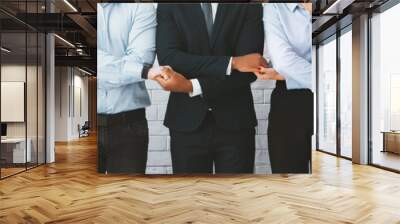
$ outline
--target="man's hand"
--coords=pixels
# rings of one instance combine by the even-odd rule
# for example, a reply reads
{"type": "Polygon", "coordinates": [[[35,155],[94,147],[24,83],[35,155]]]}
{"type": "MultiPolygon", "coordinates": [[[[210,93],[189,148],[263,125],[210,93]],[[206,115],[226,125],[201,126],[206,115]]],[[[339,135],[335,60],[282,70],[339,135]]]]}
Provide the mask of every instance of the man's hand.
{"type": "Polygon", "coordinates": [[[157,76],[156,76],[154,80],[158,82],[163,88],[164,90],[174,92],[179,92],[188,93],[193,92],[193,87],[191,81],[187,79],[182,75],[174,71],[171,67],[167,66],[163,66],[162,68],[161,66],[161,75],[157,76]]]}
{"type": "Polygon", "coordinates": [[[259,71],[254,73],[257,77],[258,79],[263,80],[284,80],[286,79],[275,70],[276,69],[271,68],[259,67],[259,71]]]}
{"type": "Polygon", "coordinates": [[[266,60],[258,53],[251,53],[253,54],[248,54],[243,56],[233,57],[232,60],[232,68],[241,72],[250,72],[254,73],[259,71],[260,66],[263,67],[268,67],[268,64],[266,60]]]}

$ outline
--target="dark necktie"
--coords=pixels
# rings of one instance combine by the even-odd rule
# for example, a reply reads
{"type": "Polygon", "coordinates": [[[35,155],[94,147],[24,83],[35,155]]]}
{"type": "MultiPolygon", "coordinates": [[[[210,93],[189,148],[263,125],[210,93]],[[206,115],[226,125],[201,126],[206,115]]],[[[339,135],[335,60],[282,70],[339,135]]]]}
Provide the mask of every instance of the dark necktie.
{"type": "Polygon", "coordinates": [[[211,3],[201,3],[203,12],[204,14],[206,24],[209,37],[211,40],[211,36],[213,27],[213,19],[212,8],[211,3]]]}

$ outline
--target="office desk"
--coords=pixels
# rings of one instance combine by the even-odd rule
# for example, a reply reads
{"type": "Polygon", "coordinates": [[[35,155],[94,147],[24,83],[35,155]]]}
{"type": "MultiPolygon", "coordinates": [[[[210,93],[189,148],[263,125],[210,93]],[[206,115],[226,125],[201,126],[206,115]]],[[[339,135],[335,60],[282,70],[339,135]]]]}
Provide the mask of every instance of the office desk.
{"type": "Polygon", "coordinates": [[[400,131],[385,131],[387,132],[382,132],[383,134],[383,152],[390,152],[398,154],[400,154],[400,131]]]}
{"type": "Polygon", "coordinates": [[[8,138],[4,139],[1,139],[1,159],[5,160],[6,163],[12,163],[16,164],[20,163],[31,162],[31,148],[32,142],[30,138],[29,137],[25,143],[25,139],[26,138],[8,138]],[[25,145],[27,145],[26,150],[25,152],[25,145]],[[26,144],[27,141],[28,144],[26,144]]]}

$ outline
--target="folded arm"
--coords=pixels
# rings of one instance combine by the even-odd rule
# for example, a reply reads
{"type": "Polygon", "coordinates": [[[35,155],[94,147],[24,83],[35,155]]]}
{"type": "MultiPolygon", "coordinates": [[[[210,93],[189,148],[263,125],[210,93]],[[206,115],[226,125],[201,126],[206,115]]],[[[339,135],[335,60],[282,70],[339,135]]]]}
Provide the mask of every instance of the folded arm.
{"type": "Polygon", "coordinates": [[[156,19],[155,10],[152,5],[143,5],[138,6],[137,10],[133,16],[135,16],[132,28],[129,33],[129,38],[126,50],[125,55],[121,56],[115,56],[99,48],[97,51],[98,56],[98,82],[100,88],[115,88],[137,82],[144,81],[141,77],[142,69],[145,64],[153,64],[155,56],[155,49],[156,19]]]}
{"type": "Polygon", "coordinates": [[[292,47],[289,42],[286,36],[278,15],[273,5],[266,4],[268,5],[265,7],[264,16],[264,21],[266,40],[266,45],[269,52],[270,57],[273,67],[278,73],[284,77],[288,89],[295,89],[304,88],[304,86],[309,86],[310,78],[312,71],[311,63],[297,54],[292,47]]]}
{"type": "MultiPolygon", "coordinates": [[[[183,43],[180,39],[179,32],[176,27],[175,21],[173,21],[172,13],[167,9],[160,6],[158,10],[158,16],[159,24],[157,32],[157,51],[159,60],[161,64],[167,64],[187,79],[191,79],[193,88],[187,88],[197,93],[193,95],[201,95],[206,99],[216,98],[222,94],[229,94],[236,89],[247,86],[257,78],[250,72],[243,72],[243,70],[250,70],[262,64],[262,60],[261,54],[263,50],[264,36],[262,21],[262,10],[261,5],[253,5],[248,8],[246,17],[237,41],[234,51],[236,55],[247,55],[244,57],[235,57],[231,60],[233,69],[230,75],[227,74],[230,66],[229,59],[232,57],[218,56],[205,56],[189,54],[184,52],[183,43]],[[249,66],[242,62],[251,62],[249,66]],[[242,72],[237,71],[242,69],[242,72]]],[[[169,90],[174,92],[174,86],[169,86],[169,90]]],[[[167,85],[165,81],[162,85],[167,85]]]]}
{"type": "Polygon", "coordinates": [[[205,98],[211,98],[227,94],[232,94],[233,91],[247,86],[256,80],[256,76],[253,74],[252,67],[257,67],[265,63],[261,55],[263,53],[264,39],[264,31],[262,21],[262,7],[258,4],[252,4],[247,6],[246,16],[242,25],[242,28],[238,37],[234,51],[235,55],[240,56],[246,55],[243,57],[234,57],[233,62],[233,68],[231,75],[226,77],[224,80],[218,80],[216,81],[209,78],[199,78],[199,81],[203,90],[203,94],[205,98]],[[240,60],[244,63],[238,67],[235,64],[235,60],[240,60]],[[250,59],[249,62],[246,58],[250,59]],[[247,63],[247,66],[243,65],[247,63]]]}

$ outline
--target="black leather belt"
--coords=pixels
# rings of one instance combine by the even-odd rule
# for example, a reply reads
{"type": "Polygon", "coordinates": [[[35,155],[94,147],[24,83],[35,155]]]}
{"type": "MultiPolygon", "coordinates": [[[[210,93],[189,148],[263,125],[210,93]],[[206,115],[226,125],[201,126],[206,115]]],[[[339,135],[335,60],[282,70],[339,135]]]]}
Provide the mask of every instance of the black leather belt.
{"type": "Polygon", "coordinates": [[[287,90],[286,85],[286,81],[285,81],[280,80],[276,81],[276,86],[275,88],[279,90],[287,90]]]}
{"type": "Polygon", "coordinates": [[[97,118],[98,126],[111,126],[125,124],[134,122],[138,121],[142,121],[146,119],[145,114],[145,109],[139,109],[135,110],[114,114],[98,114],[97,118]]]}
{"type": "Polygon", "coordinates": [[[310,89],[296,89],[288,90],[287,88],[286,81],[284,80],[278,80],[277,82],[276,80],[276,85],[274,91],[276,93],[284,93],[290,91],[292,93],[305,93],[309,94],[312,93],[310,89]]]}

